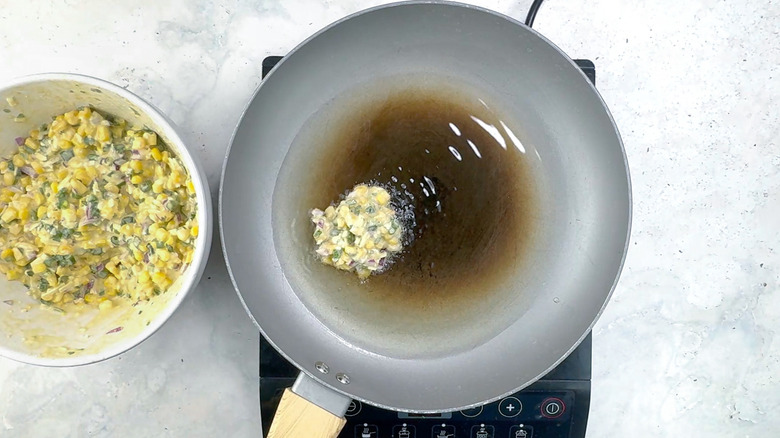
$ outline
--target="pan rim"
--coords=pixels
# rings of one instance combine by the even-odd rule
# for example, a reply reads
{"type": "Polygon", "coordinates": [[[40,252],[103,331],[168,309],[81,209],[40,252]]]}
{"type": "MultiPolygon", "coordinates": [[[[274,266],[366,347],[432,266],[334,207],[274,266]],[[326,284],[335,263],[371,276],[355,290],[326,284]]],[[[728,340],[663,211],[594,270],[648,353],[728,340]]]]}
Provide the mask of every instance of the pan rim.
{"type": "Polygon", "coordinates": [[[448,412],[471,408],[493,402],[512,394],[532,384],[555,368],[578,347],[599,320],[611,298],[618,283],[624,267],[630,243],[633,218],[633,196],[629,165],[624,143],[613,116],[600,93],[566,53],[543,35],[514,18],[496,11],[484,7],[447,0],[412,0],[395,2],[376,6],[355,12],[332,22],[305,39],[297,45],[281,59],[255,89],[252,95],[243,108],[241,116],[234,129],[223,160],[218,195],[218,213],[221,248],[231,282],[244,309],[261,334],[277,352],[300,371],[332,390],[350,397],[361,402],[382,408],[401,412],[418,413],[448,412]],[[268,79],[295,53],[301,48],[324,33],[344,22],[376,11],[414,5],[438,5],[458,7],[484,13],[522,27],[530,31],[562,56],[584,79],[602,106],[614,131],[619,145],[626,177],[628,207],[625,239],[620,261],[611,285],[602,305],[589,326],[575,343],[559,359],[538,375],[525,384],[494,397],[480,402],[445,409],[431,410],[412,409],[387,405],[366,399],[337,387],[323,380],[300,365],[287,354],[270,338],[250,310],[240,290],[232,269],[225,241],[223,191],[228,162],[236,137],[249,108],[268,79]]]}

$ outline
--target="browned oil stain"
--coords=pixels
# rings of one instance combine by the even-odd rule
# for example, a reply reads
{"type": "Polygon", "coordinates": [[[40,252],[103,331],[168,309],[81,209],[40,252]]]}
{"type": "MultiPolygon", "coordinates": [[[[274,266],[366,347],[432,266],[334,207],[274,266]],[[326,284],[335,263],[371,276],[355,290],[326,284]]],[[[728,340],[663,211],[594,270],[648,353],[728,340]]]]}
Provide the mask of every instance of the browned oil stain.
{"type": "MultiPolygon", "coordinates": [[[[362,122],[329,127],[330,135],[323,136],[324,144],[311,149],[320,151],[314,158],[320,165],[309,174],[311,190],[306,201],[309,206],[322,208],[334,202],[358,183],[374,182],[393,189],[396,204],[413,210],[415,223],[409,230],[414,235],[400,256],[388,270],[360,284],[353,273],[341,273],[346,287],[360,287],[373,302],[391,313],[465,306],[472,300],[484,298],[518,268],[532,239],[536,225],[536,194],[528,162],[504,133],[499,141],[484,126],[500,127],[500,118],[476,100],[430,89],[412,89],[396,93],[387,99],[354,109],[354,118],[362,118],[362,122]]],[[[299,226],[312,226],[302,210],[299,226]]]]}

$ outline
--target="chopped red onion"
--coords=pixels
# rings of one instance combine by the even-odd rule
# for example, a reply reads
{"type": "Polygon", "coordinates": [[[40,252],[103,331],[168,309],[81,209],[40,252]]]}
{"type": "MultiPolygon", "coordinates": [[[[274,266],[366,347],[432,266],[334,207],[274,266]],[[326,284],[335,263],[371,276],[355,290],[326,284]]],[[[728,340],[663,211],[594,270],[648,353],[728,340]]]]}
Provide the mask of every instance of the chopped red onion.
{"type": "Polygon", "coordinates": [[[19,167],[20,172],[21,172],[31,177],[36,178],[38,175],[32,167],[26,165],[24,166],[19,167]]]}

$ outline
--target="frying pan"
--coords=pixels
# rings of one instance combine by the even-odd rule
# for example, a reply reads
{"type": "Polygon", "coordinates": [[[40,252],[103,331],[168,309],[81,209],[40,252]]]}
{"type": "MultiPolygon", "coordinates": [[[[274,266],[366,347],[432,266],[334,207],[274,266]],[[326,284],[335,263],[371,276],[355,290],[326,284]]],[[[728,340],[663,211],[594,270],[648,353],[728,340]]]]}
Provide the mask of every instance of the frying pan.
{"type": "Polygon", "coordinates": [[[417,413],[452,411],[484,404],[528,386],[563,360],[587,334],[606,305],[619,276],[628,245],[631,217],[630,179],[624,150],[615,123],[598,93],[568,56],[539,34],[512,19],[478,7],[446,2],[407,2],[382,6],[354,14],[318,32],[287,55],[258,87],[235,132],[224,163],[219,200],[220,227],[223,249],[232,280],[249,315],[272,345],[302,371],[293,388],[285,391],[269,436],[336,436],[344,423],[342,417],[351,399],[390,409],[417,413]],[[539,202],[532,248],[505,285],[487,298],[450,304],[447,300],[394,307],[335,281],[338,271],[311,263],[311,243],[291,231],[308,216],[296,201],[306,189],[297,177],[330,163],[312,162],[310,155],[295,140],[309,119],[338,97],[359,85],[407,74],[427,75],[473,86],[515,126],[514,140],[534,167],[539,202]]]}

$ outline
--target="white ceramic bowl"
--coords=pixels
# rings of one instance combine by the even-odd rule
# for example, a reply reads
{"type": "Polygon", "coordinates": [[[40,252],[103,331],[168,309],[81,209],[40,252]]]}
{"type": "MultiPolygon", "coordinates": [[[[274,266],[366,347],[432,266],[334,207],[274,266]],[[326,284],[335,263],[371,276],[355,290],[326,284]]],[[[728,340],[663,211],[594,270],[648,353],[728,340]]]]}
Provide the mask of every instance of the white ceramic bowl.
{"type": "Polygon", "coordinates": [[[197,192],[197,200],[199,233],[192,263],[168,291],[134,307],[123,308],[101,313],[95,309],[78,314],[61,314],[45,309],[27,294],[26,289],[21,283],[0,278],[0,356],[31,364],[49,366],[73,366],[97,362],[119,354],[135,346],[153,334],[169,318],[189,292],[197,285],[207,261],[212,232],[212,209],[207,180],[201,166],[188,150],[173,124],[156,109],[136,95],[116,85],[88,76],[69,74],[52,73],[22,77],[0,87],[0,157],[8,157],[16,147],[15,137],[26,137],[30,129],[43,123],[49,123],[53,116],[88,104],[98,110],[127,120],[131,126],[145,126],[153,130],[180,158],[188,170],[197,192]],[[23,122],[15,122],[14,118],[21,112],[27,119],[23,122]],[[13,108],[6,103],[7,97],[13,97],[17,103],[13,108]]]}

